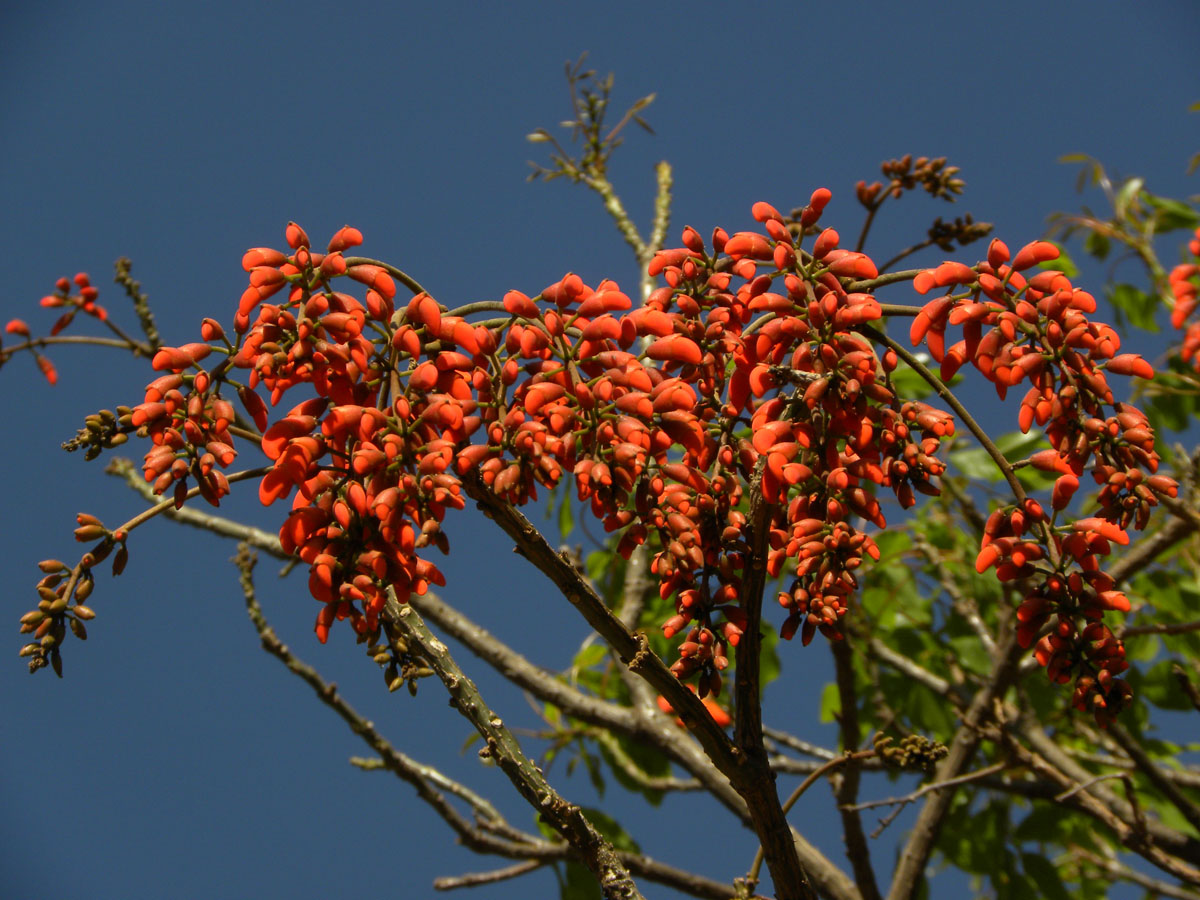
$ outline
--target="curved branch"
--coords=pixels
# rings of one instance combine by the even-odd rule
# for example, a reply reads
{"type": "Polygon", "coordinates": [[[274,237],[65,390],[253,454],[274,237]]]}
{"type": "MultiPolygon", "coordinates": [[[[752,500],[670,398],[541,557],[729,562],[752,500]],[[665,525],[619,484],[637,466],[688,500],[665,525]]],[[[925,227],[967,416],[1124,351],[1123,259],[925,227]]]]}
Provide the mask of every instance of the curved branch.
{"type": "Polygon", "coordinates": [[[450,693],[452,705],[468,720],[485,739],[487,751],[523,797],[569,843],[598,881],[605,897],[611,900],[640,900],[642,896],[627,869],[608,840],[599,833],[577,805],[569,803],[551,787],[538,767],[528,758],[511,732],[486,704],[475,685],[455,663],[445,646],[429,630],[413,606],[400,603],[390,594],[385,610],[394,627],[413,646],[420,647],[425,660],[450,693]]]}

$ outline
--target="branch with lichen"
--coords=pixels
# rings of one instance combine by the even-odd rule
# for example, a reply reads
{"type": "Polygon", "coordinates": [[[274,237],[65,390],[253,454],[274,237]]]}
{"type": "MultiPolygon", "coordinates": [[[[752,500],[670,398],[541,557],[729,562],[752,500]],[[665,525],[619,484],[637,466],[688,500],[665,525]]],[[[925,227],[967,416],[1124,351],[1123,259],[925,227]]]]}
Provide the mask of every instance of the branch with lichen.
{"type": "Polygon", "coordinates": [[[541,771],[525,754],[512,732],[485,702],[474,684],[456,664],[444,644],[434,636],[411,605],[402,605],[391,596],[385,609],[391,625],[412,647],[416,647],[450,694],[452,704],[476,729],[487,743],[484,750],[506,774],[516,789],[575,850],[580,860],[596,877],[606,898],[638,898],[642,896],[610,842],[597,831],[578,806],[565,800],[549,785],[541,771]]]}

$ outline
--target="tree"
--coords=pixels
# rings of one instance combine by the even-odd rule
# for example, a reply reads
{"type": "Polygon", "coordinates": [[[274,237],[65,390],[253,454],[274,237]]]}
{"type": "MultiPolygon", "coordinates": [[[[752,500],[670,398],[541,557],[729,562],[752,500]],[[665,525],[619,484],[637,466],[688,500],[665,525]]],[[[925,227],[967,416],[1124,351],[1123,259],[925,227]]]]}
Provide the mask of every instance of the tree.
{"type": "MultiPolygon", "coordinates": [[[[878,262],[865,251],[877,210],[917,189],[951,201],[965,186],[947,160],[906,157],[883,164],[882,180],[855,188],[866,217],[853,245],[827,224],[828,188],[787,214],[759,201],[747,232],[683,230],[680,246],[668,245],[671,169],[659,166],[654,222],[643,236],[608,180],[610,156],[653,97],[643,98],[613,125],[607,119],[611,84],[578,64],[568,67],[573,115],[564,144],[542,129],[529,136],[552,151],[533,177],[569,179],[596,192],[645,272],[636,302],[612,280],[590,286],[571,273],[542,290],[456,306],[439,304],[406,270],[353,252],[364,236],[347,225],[320,252],[294,222],[285,229],[286,249],[252,248],[241,261],[250,279],[231,323],[205,318],[197,342],[166,346],[126,260],[116,267],[142,335],[116,323],[86,275],[60,280],[42,305],[63,310],[46,338],[13,319],[2,359],[28,351],[52,383],[56,374],[46,352],[82,314],[112,333],[81,341],[130,351],[158,372],[139,403],[96,412],[66,447],[95,458],[135,437],[151,441],[141,467],[115,458],[109,466],[153,505],[116,527],[81,512],[75,537],[90,546],[77,562],[44,561],[38,606],[21,618],[29,669],[63,672],[62,645],[87,636],[97,567],[125,568],[132,531],[160,516],[239,540],[236,562],[250,617],[265,648],[311,686],[377,754],[361,764],[398,774],[472,849],[518,861],[489,874],[448,879],[443,888],[492,882],[562,863],[564,896],[640,896],[636,881],[657,881],[698,897],[754,896],[766,864],[777,897],[917,897],[931,856],[988,879],[997,896],[1091,896],[1102,883],[1128,879],[1162,895],[1190,897],[1200,882],[1198,774],[1178,761],[1182,747],[1156,737],[1151,711],[1198,710],[1194,612],[1195,454],[1168,447],[1155,436],[1189,425],[1197,389],[1196,264],[1162,265],[1154,239],[1200,223],[1192,207],[1150,194],[1138,178],[1114,182],[1095,162],[1083,171],[1110,196],[1112,214],[1062,217],[1058,237],[1085,236],[1084,251],[1102,259],[1119,243],[1144,263],[1150,290],[1115,284],[1107,295],[1125,335],[1100,320],[1062,247],[1048,240],[962,252],[992,231],[969,217],[934,222],[924,237],[878,262]],[[542,834],[521,830],[474,790],[406,757],[275,636],[255,597],[255,552],[298,561],[318,602],[317,639],[355,635],[395,690],[434,678],[483,740],[479,755],[499,766],[541,819],[542,834]],[[567,800],[438,637],[450,636],[542,704],[546,760],[562,754],[654,801],[667,791],[700,789],[757,836],[762,850],[746,871],[721,881],[645,856],[614,817],[567,800]],[[442,520],[469,500],[494,522],[599,635],[562,678],[505,646],[429,590],[446,582],[430,554],[451,551],[442,520]],[[841,730],[837,750],[763,724],[762,690],[798,651],[819,632],[835,660],[822,705],[841,730]],[[839,807],[850,875],[789,826],[786,813],[803,793],[827,778],[839,807]],[[862,811],[890,807],[881,829],[910,804],[920,808],[888,887],[875,869],[862,811]],[[588,514],[612,536],[589,559],[545,536],[521,511],[540,491],[553,496],[562,537],[588,514]],[[1185,337],[1163,373],[1123,347],[1163,303],[1185,337]],[[239,482],[252,480],[265,507],[292,500],[275,536],[212,512],[239,482]],[[1011,428],[985,429],[961,369],[1021,398],[1011,428]],[[896,798],[863,801],[864,785],[908,771],[921,781],[896,798]],[[900,270],[898,264],[929,247],[985,259],[900,270]],[[230,471],[246,448],[264,453],[264,465],[230,471]],[[1136,402],[1117,401],[1123,376],[1135,377],[1136,402]],[[784,800],[776,780],[805,776],[784,800]]],[[[1186,249],[1200,257],[1200,231],[1186,249]]]]}

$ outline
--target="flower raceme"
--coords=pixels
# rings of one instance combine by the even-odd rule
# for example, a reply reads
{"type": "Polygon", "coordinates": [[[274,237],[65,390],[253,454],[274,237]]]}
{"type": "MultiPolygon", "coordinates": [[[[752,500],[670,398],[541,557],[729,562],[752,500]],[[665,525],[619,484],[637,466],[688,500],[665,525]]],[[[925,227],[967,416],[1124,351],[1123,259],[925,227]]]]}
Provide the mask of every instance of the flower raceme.
{"type": "Polygon", "coordinates": [[[1129,544],[1128,527],[1144,528],[1160,494],[1174,497],[1178,488],[1172,479],[1155,474],[1159,461],[1152,431],[1143,412],[1114,400],[1108,375],[1153,377],[1152,366],[1136,354],[1120,354],[1120,339],[1112,327],[1089,320],[1096,301],[1058,270],[1044,269],[1027,278],[1025,271],[1058,258],[1058,249],[1048,242],[1034,241],[1012,257],[1004,243],[994,239],[985,260],[972,268],[950,261],[916,276],[913,287],[922,295],[943,287],[948,292],[928,302],[911,325],[912,343],[925,342],[946,380],[968,361],[992,383],[1002,399],[1010,388],[1029,382],[1018,412],[1019,429],[1026,433],[1035,423],[1043,428],[1051,446],[1027,460],[1034,468],[1057,475],[1051,495],[1052,519],[1037,501],[1023,496],[1017,505],[994,511],[988,521],[976,567],[981,573],[993,567],[1001,581],[1020,581],[1029,590],[1017,613],[1020,645],[1036,645],[1036,656],[1055,682],[1075,681],[1075,706],[1092,711],[1103,725],[1128,701],[1129,687],[1114,678],[1127,667],[1121,642],[1099,621],[1107,610],[1129,611],[1129,601],[1099,565],[1114,543],[1129,544]],[[1087,469],[1100,487],[1097,514],[1055,526],[1073,498],[1087,469]],[[947,348],[945,336],[948,326],[962,326],[962,339],[947,348]]]}
{"type": "MultiPolygon", "coordinates": [[[[158,350],[151,363],[161,373],[122,423],[152,440],[143,471],[155,490],[185,500],[189,478],[211,504],[225,496],[237,438],[255,437],[271,464],[258,489],[263,505],[292,500],[279,534],[284,548],[309,564],[309,591],[321,604],[315,631],[323,642],[336,620],[348,620],[360,636],[378,633],[389,589],[402,601],[445,579],[423,552],[432,544],[446,554],[445,513],[463,507],[467,490],[485,489],[518,506],[568,479],[626,556],[650,541],[660,596],[675,608],[662,627],[667,638],[680,638],[674,672],[705,696],[720,692],[722,671],[748,622],[742,596],[747,564],[761,553],[770,576],[781,579],[782,636],[809,642],[817,631],[837,641],[865,559],[880,556],[868,529],[886,527],[880,496],[886,489],[903,508],[938,490],[940,442],[956,433],[951,415],[903,395],[893,375],[900,361],[894,348],[878,355],[876,265],[866,254],[841,248],[838,232],[818,225],[831,193],[822,188],[790,219],[765,202],[751,208],[759,229],[704,237],[689,226],[680,246],[659,251],[647,271],[664,282],[637,308],[612,280],[590,286],[571,273],[532,296],[513,289],[497,301],[449,311],[397,269],[347,254],[363,237],[347,225],[318,253],[294,222],[285,231],[287,251],[256,247],[242,257],[249,280],[233,319],[232,337],[213,319],[204,320],[200,342],[158,350]],[[765,510],[758,533],[747,515],[756,494],[765,510]],[[410,300],[397,303],[397,279],[414,291],[410,300]],[[283,398],[302,385],[307,395],[292,406],[283,398]],[[234,412],[234,395],[261,438],[234,412]]],[[[1055,681],[1076,677],[1077,702],[1105,717],[1123,703],[1121,643],[1095,627],[1105,609],[1121,609],[1123,597],[1099,570],[1099,559],[1131,523],[1139,528],[1171,481],[1154,474],[1153,436],[1138,410],[1114,401],[1105,374],[1151,376],[1141,358],[1119,354],[1115,332],[1086,318],[1095,303],[1058,272],[1021,273],[1052,258],[1053,246],[1035,241],[1012,258],[998,240],[977,266],[947,262],[914,278],[916,291],[948,290],[922,308],[911,326],[913,344],[925,343],[947,377],[969,361],[1003,393],[1026,380],[1032,384],[1018,414],[1021,427],[1044,425],[1052,447],[1029,463],[1059,473],[1049,515],[1030,497],[992,514],[979,564],[1031,588],[1019,614],[1021,642],[1032,645],[1055,681]],[[1056,524],[1088,467],[1103,487],[1097,515],[1066,525],[1056,524]],[[962,326],[963,340],[946,347],[947,328],[962,326]]]]}

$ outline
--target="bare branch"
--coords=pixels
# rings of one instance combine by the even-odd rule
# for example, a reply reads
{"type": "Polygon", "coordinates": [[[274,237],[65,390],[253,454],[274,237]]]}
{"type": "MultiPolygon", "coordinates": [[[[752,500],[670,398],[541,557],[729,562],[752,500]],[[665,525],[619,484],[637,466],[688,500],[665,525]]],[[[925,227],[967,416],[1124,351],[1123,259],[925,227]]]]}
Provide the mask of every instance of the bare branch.
{"type": "Polygon", "coordinates": [[[1159,767],[1119,723],[1113,723],[1108,730],[1109,735],[1129,757],[1137,767],[1163,796],[1169,802],[1180,812],[1193,829],[1200,833],[1200,809],[1185,796],[1176,785],[1162,775],[1159,767]]]}
{"type": "Polygon", "coordinates": [[[474,684],[451,658],[445,645],[432,635],[412,605],[402,605],[390,596],[385,610],[395,628],[413,645],[420,647],[428,665],[442,681],[450,694],[455,708],[474,725],[486,742],[486,749],[520,793],[575,850],[582,861],[597,879],[606,898],[621,900],[642,896],[611,844],[595,829],[578,806],[567,802],[548,783],[541,772],[526,755],[511,732],[486,704],[474,684]]]}
{"type": "MultiPolygon", "coordinates": [[[[834,792],[842,822],[847,857],[850,861],[857,885],[865,900],[880,900],[880,894],[871,860],[870,851],[858,812],[852,806],[857,800],[860,781],[860,772],[857,766],[847,766],[835,781],[834,792]]],[[[829,642],[835,665],[835,676],[840,700],[838,717],[843,751],[849,754],[857,751],[862,737],[858,719],[853,653],[847,636],[842,640],[829,642]]]]}
{"type": "Polygon", "coordinates": [[[499,869],[481,873],[469,873],[458,876],[449,876],[436,878],[433,883],[434,890],[444,891],[495,883],[515,878],[540,868],[547,864],[544,860],[530,860],[499,869]]]}
{"type": "Polygon", "coordinates": [[[1190,891],[1151,877],[1121,864],[1116,860],[1100,856],[1082,847],[1072,846],[1071,853],[1099,868],[1108,879],[1125,881],[1141,886],[1153,894],[1183,900],[1200,900],[1200,893],[1190,891]]]}

